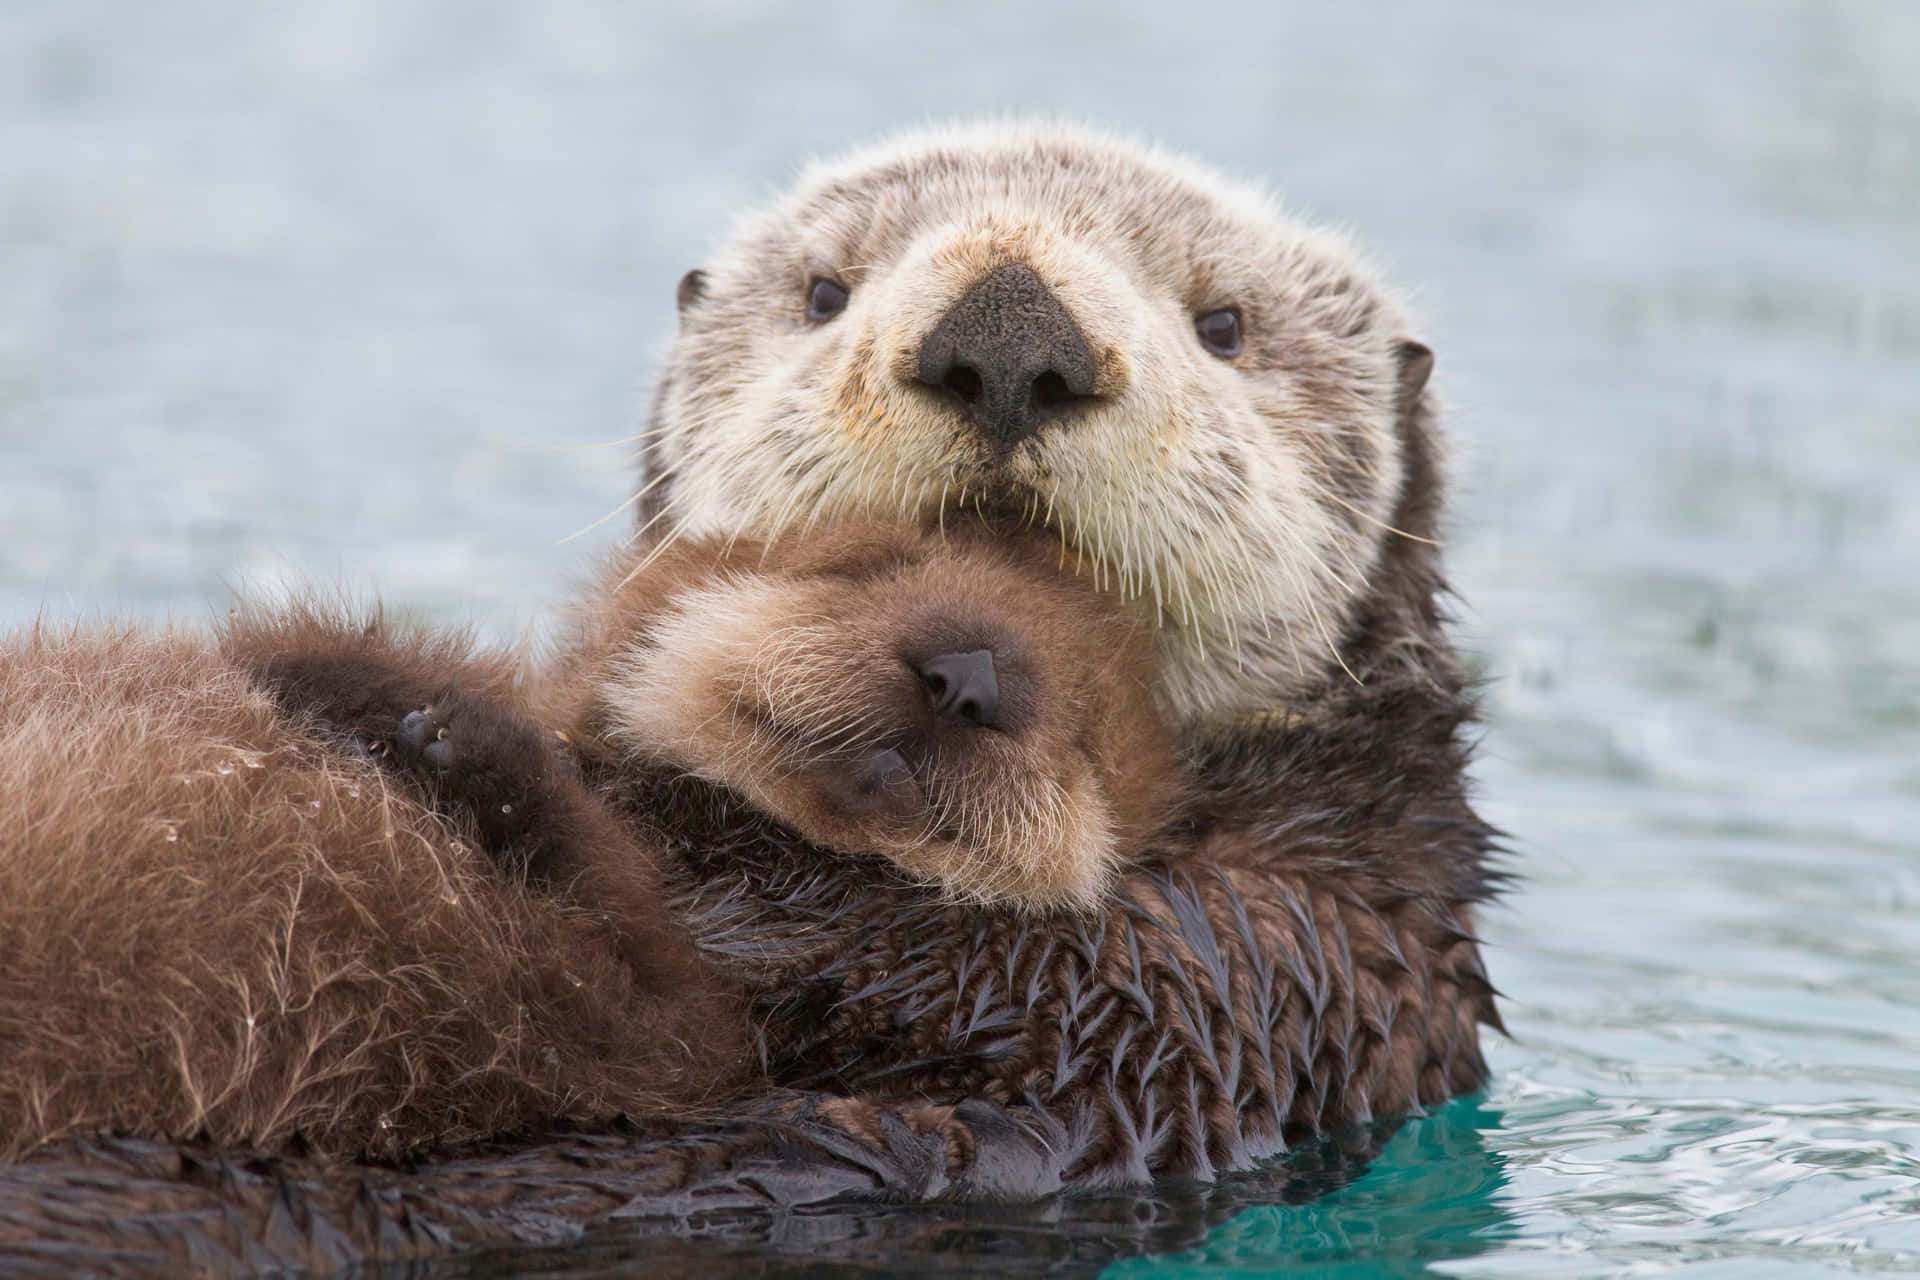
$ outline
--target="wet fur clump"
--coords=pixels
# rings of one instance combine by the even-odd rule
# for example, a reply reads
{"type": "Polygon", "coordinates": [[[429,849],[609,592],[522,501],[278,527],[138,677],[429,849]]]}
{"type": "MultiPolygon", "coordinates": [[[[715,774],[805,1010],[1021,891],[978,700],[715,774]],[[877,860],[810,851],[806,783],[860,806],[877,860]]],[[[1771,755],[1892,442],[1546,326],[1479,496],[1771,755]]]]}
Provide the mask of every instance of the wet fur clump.
{"type": "Polygon", "coordinates": [[[457,637],[300,610],[281,618],[236,621],[221,639],[129,628],[35,629],[0,642],[0,1156],[14,1156],[64,1134],[109,1131],[382,1157],[540,1126],[561,1115],[584,1118],[685,1112],[736,1090],[748,1079],[743,1012],[663,910],[613,925],[603,911],[500,874],[472,824],[433,813],[419,793],[268,692],[258,675],[287,653],[318,663],[375,659],[428,692],[457,676],[464,688],[510,698],[517,675],[507,656],[480,653],[457,637]]]}

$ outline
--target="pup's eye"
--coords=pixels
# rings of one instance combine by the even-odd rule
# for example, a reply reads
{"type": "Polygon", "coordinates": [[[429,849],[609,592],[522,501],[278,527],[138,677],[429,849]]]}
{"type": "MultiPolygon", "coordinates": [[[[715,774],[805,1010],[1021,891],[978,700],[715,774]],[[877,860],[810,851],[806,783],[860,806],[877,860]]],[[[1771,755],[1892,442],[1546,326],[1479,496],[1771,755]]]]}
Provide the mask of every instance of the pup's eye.
{"type": "Polygon", "coordinates": [[[825,278],[815,278],[810,286],[806,315],[810,322],[820,323],[832,318],[845,309],[849,298],[848,291],[835,281],[825,278]]]}
{"type": "Polygon", "coordinates": [[[1232,358],[1240,353],[1242,342],[1240,317],[1234,309],[1224,308],[1199,315],[1195,321],[1196,331],[1203,345],[1211,353],[1222,358],[1232,358]]]}

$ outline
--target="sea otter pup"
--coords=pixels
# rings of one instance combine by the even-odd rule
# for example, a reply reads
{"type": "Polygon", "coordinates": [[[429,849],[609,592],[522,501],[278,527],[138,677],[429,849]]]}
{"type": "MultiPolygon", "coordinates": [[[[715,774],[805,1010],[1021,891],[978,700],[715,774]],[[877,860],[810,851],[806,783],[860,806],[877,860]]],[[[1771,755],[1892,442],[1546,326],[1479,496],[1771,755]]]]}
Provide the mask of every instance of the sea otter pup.
{"type": "Polygon", "coordinates": [[[336,1154],[391,1156],[567,1119],[689,1115],[750,1085],[748,1007],[739,985],[704,965],[668,905],[665,858],[690,826],[748,843],[777,839],[778,822],[724,796],[722,783],[835,853],[874,853],[949,896],[1031,910],[1093,901],[1171,808],[1172,752],[1151,706],[1151,650],[1136,624],[1041,556],[862,526],[824,534],[803,552],[687,544],[670,557],[615,565],[538,696],[559,734],[535,726],[518,668],[453,636],[302,608],[236,617],[217,641],[140,632],[20,636],[0,658],[0,754],[9,771],[0,838],[0,1154],[16,1154],[62,1134],[106,1129],[270,1147],[295,1142],[336,1154]],[[582,782],[574,753],[603,773],[653,780],[679,798],[624,820],[582,782]]]}

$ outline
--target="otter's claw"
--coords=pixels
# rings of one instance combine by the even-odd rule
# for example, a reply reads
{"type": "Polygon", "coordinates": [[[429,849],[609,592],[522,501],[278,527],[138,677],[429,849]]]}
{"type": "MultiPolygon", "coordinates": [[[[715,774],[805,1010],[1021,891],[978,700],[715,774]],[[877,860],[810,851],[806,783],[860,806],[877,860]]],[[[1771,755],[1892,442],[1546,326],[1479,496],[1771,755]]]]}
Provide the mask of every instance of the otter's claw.
{"type": "Polygon", "coordinates": [[[453,747],[449,728],[429,707],[411,712],[403,718],[395,732],[395,751],[406,762],[425,767],[436,773],[444,774],[452,767],[453,747]]]}

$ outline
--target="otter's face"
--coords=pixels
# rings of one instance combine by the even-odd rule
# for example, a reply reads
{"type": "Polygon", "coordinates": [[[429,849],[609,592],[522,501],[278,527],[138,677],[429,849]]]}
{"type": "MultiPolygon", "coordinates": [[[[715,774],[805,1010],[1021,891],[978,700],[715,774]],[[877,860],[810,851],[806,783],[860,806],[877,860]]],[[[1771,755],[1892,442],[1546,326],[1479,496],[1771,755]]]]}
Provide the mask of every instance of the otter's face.
{"type": "Polygon", "coordinates": [[[776,539],[846,515],[953,521],[966,511],[1002,527],[1043,526],[1062,542],[1069,565],[1152,620],[1166,664],[1160,698],[1182,721],[1224,721],[1304,695],[1340,671],[1339,647],[1391,519],[1402,476],[1395,407],[1418,395],[1428,364],[1393,305],[1339,240],[1286,221],[1263,196],[1191,165],[1103,139],[1049,131],[986,131],[919,138],[819,171],[775,209],[750,221],[707,269],[682,281],[682,327],[668,358],[651,439],[643,511],[650,537],[718,532],[776,539]]]}
{"type": "Polygon", "coordinates": [[[850,558],[817,557],[803,567],[712,575],[671,592],[630,640],[602,694],[613,736],[649,755],[731,787],[814,842],[837,850],[879,855],[964,899],[1039,908],[1091,906],[1112,881],[1121,857],[1164,818],[1175,761],[1151,700],[1152,653],[1142,626],[1047,564],[1018,567],[997,551],[947,551],[922,559],[915,537],[876,557],[865,543],[850,558]]]}

